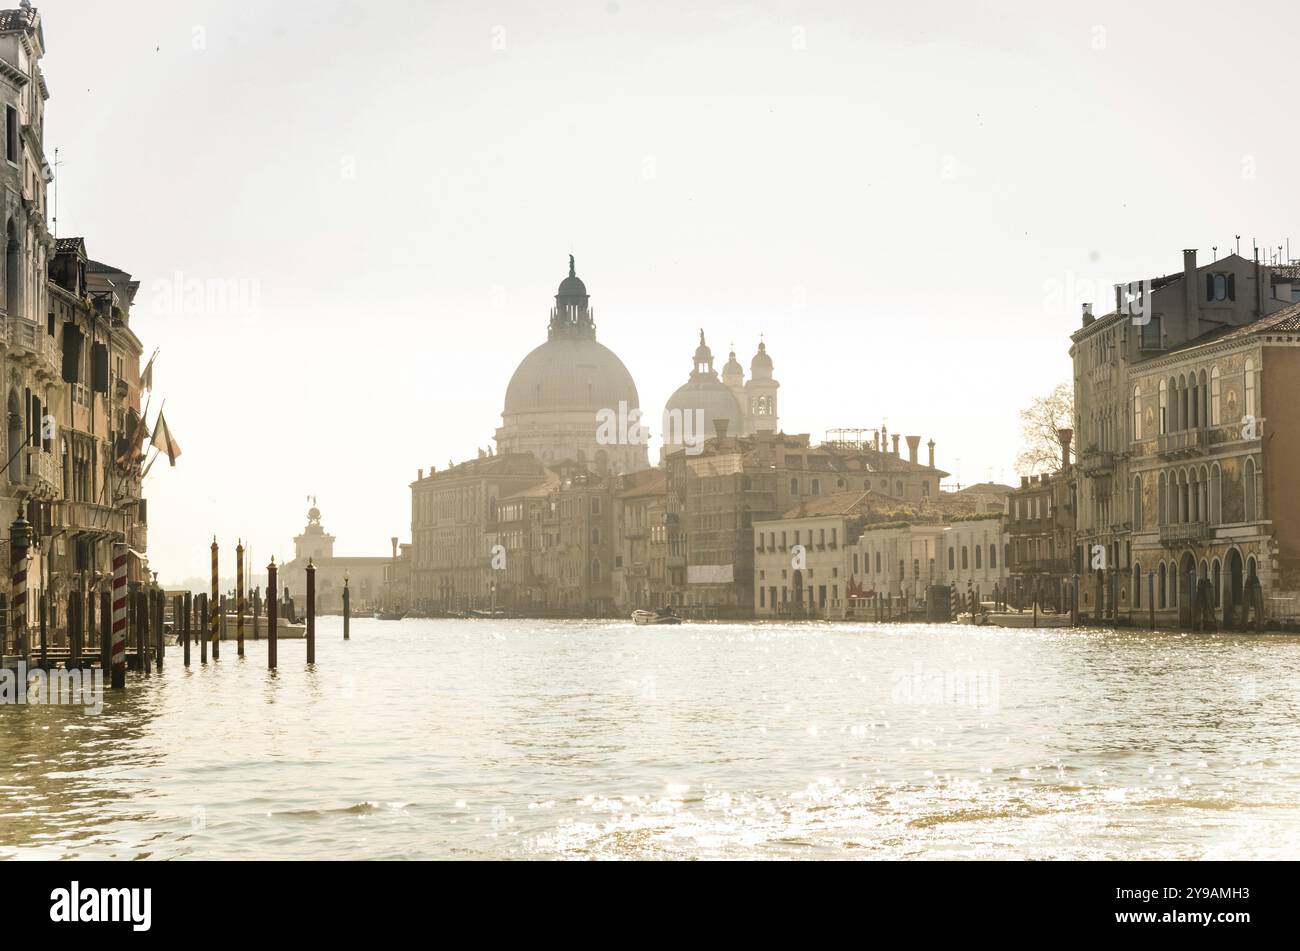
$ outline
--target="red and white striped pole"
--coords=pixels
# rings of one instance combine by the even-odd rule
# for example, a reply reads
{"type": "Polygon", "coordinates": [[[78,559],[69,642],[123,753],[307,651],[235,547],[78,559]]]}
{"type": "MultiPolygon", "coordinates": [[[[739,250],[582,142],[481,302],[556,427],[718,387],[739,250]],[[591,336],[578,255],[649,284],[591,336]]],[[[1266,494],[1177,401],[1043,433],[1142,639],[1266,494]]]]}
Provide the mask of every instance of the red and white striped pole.
{"type": "Polygon", "coordinates": [[[128,549],[125,544],[115,544],[113,562],[112,601],[111,682],[112,689],[124,689],[126,676],[126,640],[128,587],[127,582],[128,549]]]}
{"type": "Polygon", "coordinates": [[[31,527],[25,518],[20,514],[10,527],[10,547],[12,578],[11,594],[12,598],[12,623],[15,639],[15,651],[24,662],[27,657],[26,630],[27,618],[27,581],[31,535],[31,527]]]}

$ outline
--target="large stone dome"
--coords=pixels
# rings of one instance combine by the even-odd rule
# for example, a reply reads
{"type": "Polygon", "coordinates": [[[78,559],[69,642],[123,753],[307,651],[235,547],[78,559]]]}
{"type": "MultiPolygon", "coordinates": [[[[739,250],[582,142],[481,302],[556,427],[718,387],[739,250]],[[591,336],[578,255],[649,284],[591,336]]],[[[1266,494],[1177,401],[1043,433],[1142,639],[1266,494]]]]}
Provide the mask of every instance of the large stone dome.
{"type": "Polygon", "coordinates": [[[570,460],[617,472],[629,472],[648,467],[647,452],[639,419],[639,397],[635,383],[621,359],[595,339],[595,321],[584,283],[576,276],[572,255],[568,276],[561,284],[551,311],[547,341],[530,352],[518,366],[507,387],[501,427],[496,434],[500,452],[531,452],[546,465],[570,460]]]}
{"type": "Polygon", "coordinates": [[[590,412],[594,423],[595,413],[603,409],[618,411],[621,401],[631,408],[639,408],[639,398],[633,378],[617,355],[594,339],[587,338],[559,337],[543,343],[526,356],[515,372],[508,385],[503,416],[553,411],[564,412],[590,412]]]}

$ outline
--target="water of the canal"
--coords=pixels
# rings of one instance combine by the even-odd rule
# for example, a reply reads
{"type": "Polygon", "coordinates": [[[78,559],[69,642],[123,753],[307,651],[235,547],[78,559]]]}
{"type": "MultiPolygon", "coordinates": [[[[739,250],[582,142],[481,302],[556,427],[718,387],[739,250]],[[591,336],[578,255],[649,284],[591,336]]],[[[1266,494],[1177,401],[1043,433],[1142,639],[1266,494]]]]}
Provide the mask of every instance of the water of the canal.
{"type": "Polygon", "coordinates": [[[172,648],[161,676],[133,675],[125,694],[108,694],[98,715],[73,706],[0,706],[0,857],[179,858],[667,858],[694,857],[893,858],[1294,858],[1300,855],[1300,638],[1282,635],[1209,635],[923,626],[694,624],[646,629],[620,623],[422,620],[353,622],[353,640],[342,642],[338,618],[322,620],[317,668],[304,669],[302,641],[280,643],[280,671],[267,673],[264,642],[250,643],[243,661],[227,646],[220,662],[186,670],[172,648]]]}

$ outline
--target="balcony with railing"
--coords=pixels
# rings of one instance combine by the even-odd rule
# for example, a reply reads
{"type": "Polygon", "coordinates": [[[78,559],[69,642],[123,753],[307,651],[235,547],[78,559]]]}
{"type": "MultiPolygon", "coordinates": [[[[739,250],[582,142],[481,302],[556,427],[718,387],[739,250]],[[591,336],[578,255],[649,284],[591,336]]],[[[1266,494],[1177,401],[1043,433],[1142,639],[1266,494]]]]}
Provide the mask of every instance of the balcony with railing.
{"type": "Polygon", "coordinates": [[[1094,478],[1102,476],[1107,476],[1113,474],[1116,458],[1115,453],[1094,449],[1088,449],[1080,456],[1079,463],[1080,468],[1086,476],[1094,478]]]}
{"type": "Polygon", "coordinates": [[[10,317],[7,321],[6,335],[11,354],[19,362],[31,369],[40,377],[50,380],[56,380],[61,373],[59,352],[55,338],[48,334],[44,326],[21,317],[10,317]]]}
{"type": "Polygon", "coordinates": [[[1159,531],[1161,545],[1168,547],[1177,547],[1200,544],[1214,537],[1214,526],[1204,521],[1163,524],[1159,531]]]}
{"type": "Polygon", "coordinates": [[[1159,434],[1157,438],[1157,454],[1163,457],[1172,458],[1197,454],[1205,449],[1208,445],[1208,432],[1203,429],[1189,429],[1175,432],[1159,434]]]}
{"type": "Polygon", "coordinates": [[[28,447],[23,450],[21,459],[23,484],[37,497],[52,498],[57,493],[59,486],[59,470],[57,458],[53,453],[43,451],[38,447],[28,447]]]}

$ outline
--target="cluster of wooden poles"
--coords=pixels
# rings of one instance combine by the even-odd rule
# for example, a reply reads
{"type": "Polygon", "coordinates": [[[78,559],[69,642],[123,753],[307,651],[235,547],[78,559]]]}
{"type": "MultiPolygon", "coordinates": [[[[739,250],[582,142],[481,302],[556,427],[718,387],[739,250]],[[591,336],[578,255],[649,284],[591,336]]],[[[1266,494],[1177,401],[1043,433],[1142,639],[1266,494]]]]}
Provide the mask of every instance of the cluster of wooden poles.
{"type": "MultiPolygon", "coordinates": [[[[128,549],[120,544],[114,550],[112,591],[72,591],[67,602],[68,647],[64,650],[49,648],[50,608],[45,592],[40,593],[38,614],[39,638],[37,662],[44,670],[63,662],[71,670],[95,665],[86,649],[96,636],[96,607],[98,603],[99,666],[109,672],[110,687],[124,690],[130,646],[134,654],[135,666],[147,675],[154,668],[162,670],[165,658],[164,624],[167,594],[159,588],[127,583],[128,549]]],[[[221,642],[227,639],[229,599],[219,592],[219,546],[215,537],[211,549],[211,595],[186,593],[173,595],[171,616],[186,667],[192,664],[192,644],[198,643],[201,664],[207,664],[210,645],[213,661],[220,660],[221,642]]],[[[255,588],[247,599],[242,541],[237,547],[236,595],[234,599],[237,657],[245,656],[245,623],[248,601],[252,602],[252,638],[260,639],[258,625],[263,605],[260,591],[255,588]]],[[[20,655],[27,656],[28,630],[24,608],[27,552],[24,546],[14,557],[15,596],[10,614],[20,655]]],[[[268,670],[278,667],[278,633],[277,568],[273,558],[268,568],[268,597],[265,603],[267,620],[268,670]]],[[[316,664],[316,567],[310,560],[306,569],[306,663],[316,664]]],[[[350,591],[345,580],[343,595],[343,639],[350,640],[350,591]]]]}

